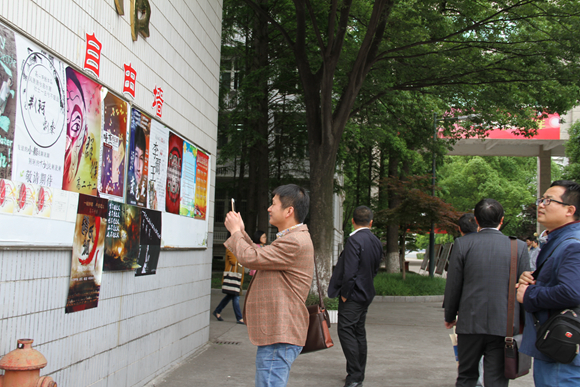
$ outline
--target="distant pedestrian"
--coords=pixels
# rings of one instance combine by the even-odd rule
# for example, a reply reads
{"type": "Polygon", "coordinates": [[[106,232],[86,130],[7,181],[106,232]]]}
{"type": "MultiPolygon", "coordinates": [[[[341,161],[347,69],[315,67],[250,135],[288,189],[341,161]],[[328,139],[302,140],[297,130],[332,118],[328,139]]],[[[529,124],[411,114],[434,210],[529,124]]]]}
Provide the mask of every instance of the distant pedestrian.
{"type": "Polygon", "coordinates": [[[529,236],[527,240],[531,241],[531,245],[528,251],[529,252],[530,264],[530,270],[535,272],[536,268],[536,263],[540,250],[537,239],[535,236],[529,236]]]}
{"type": "MultiPolygon", "coordinates": [[[[504,210],[500,203],[492,199],[482,199],[475,207],[474,216],[480,228],[479,232],[469,234],[455,240],[450,259],[445,291],[445,326],[449,329],[456,325],[459,364],[456,387],[475,386],[479,376],[478,367],[482,354],[484,357],[484,383],[486,387],[497,387],[508,386],[509,381],[504,375],[504,352],[508,305],[508,288],[511,256],[510,239],[498,230],[504,219],[504,210]]],[[[529,259],[524,241],[518,241],[517,245],[518,257],[517,276],[529,268],[529,259]]],[[[519,309],[516,304],[516,317],[519,309]]],[[[515,326],[519,325],[517,320],[515,326]]]]}
{"type": "Polygon", "coordinates": [[[303,188],[293,184],[277,187],[273,192],[272,204],[268,209],[271,224],[278,228],[277,239],[267,246],[258,247],[244,230],[244,223],[239,213],[229,212],[226,217],[225,226],[231,233],[231,237],[223,244],[233,252],[244,266],[257,271],[247,292],[243,315],[248,328],[250,341],[257,346],[255,386],[260,387],[283,387],[287,384],[291,365],[299,354],[306,342],[309,323],[309,314],[305,303],[312,283],[314,268],[314,250],[308,227],[303,223],[309,211],[309,196],[303,188]]]}
{"type": "MultiPolygon", "coordinates": [[[[252,240],[258,248],[259,247],[264,247],[267,243],[267,233],[261,230],[257,230],[254,234],[252,238],[252,240]]],[[[249,275],[254,276],[257,270],[254,269],[250,270],[249,275]]]]}
{"type": "Polygon", "coordinates": [[[376,295],[373,280],[378,271],[382,255],[382,243],[370,230],[373,220],[373,214],[371,209],[365,206],[359,206],[354,211],[352,221],[354,229],[347,240],[344,250],[340,256],[329,284],[328,295],[333,298],[339,296],[338,321],[337,331],[347,363],[346,368],[347,374],[345,387],[352,387],[361,386],[364,379],[367,357],[367,345],[365,325],[367,310],[376,295]]]}
{"type": "MultiPolygon", "coordinates": [[[[219,321],[223,321],[221,314],[222,310],[226,307],[230,300],[232,301],[233,308],[238,325],[239,324],[244,324],[241,311],[240,312],[239,299],[242,292],[242,286],[240,286],[240,292],[238,295],[226,294],[213,312],[214,317],[219,321]]],[[[235,256],[230,250],[226,249],[225,266],[224,270],[224,274],[230,271],[238,273],[238,272],[242,273],[241,279],[241,283],[243,286],[244,276],[244,269],[238,262],[235,256]]],[[[223,277],[222,282],[223,284],[223,277]]]]}

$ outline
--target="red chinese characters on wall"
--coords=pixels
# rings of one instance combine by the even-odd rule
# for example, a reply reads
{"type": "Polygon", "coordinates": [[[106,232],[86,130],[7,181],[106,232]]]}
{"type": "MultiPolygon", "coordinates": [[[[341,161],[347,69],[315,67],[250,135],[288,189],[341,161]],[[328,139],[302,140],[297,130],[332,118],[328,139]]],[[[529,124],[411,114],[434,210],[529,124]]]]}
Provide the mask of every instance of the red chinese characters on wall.
{"type": "Polygon", "coordinates": [[[96,38],[94,32],[92,35],[86,34],[86,51],[85,56],[84,69],[91,71],[98,79],[100,72],[100,62],[102,46],[101,42],[96,38]]]}
{"type": "Polygon", "coordinates": [[[136,71],[136,70],[132,68],[131,64],[127,65],[128,64],[124,64],[124,78],[123,93],[132,96],[134,99],[135,97],[136,71]]]}
{"type": "Polygon", "coordinates": [[[162,107],[164,102],[163,97],[163,91],[160,87],[155,87],[153,91],[154,95],[154,101],[152,106],[155,110],[155,114],[159,117],[161,118],[162,116],[162,107]]]}

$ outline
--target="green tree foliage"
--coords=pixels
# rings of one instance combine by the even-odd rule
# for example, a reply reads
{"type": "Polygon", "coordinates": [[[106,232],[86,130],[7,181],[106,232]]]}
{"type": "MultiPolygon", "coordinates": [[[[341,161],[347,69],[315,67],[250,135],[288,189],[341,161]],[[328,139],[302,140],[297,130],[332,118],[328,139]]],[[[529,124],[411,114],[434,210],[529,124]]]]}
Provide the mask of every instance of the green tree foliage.
{"type": "Polygon", "coordinates": [[[492,198],[501,203],[505,211],[505,217],[502,231],[507,235],[526,236],[535,231],[535,211],[537,158],[511,157],[488,157],[446,156],[444,165],[438,169],[438,184],[441,188],[439,195],[444,201],[453,205],[458,211],[471,212],[477,202],[484,198],[492,198]]]}
{"type": "Polygon", "coordinates": [[[573,180],[580,182],[580,121],[578,121],[572,125],[568,131],[569,139],[566,144],[566,155],[569,160],[569,164],[564,167],[563,178],[573,180]]]}

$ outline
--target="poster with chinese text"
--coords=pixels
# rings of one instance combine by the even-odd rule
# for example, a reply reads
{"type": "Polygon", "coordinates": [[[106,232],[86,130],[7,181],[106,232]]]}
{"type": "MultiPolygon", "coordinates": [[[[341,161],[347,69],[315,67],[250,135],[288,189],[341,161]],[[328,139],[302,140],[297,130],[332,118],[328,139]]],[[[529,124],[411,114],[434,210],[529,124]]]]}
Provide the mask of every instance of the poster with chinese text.
{"type": "Polygon", "coordinates": [[[67,116],[66,145],[64,153],[63,182],[62,189],[97,196],[99,164],[101,141],[101,86],[68,66],[66,70],[67,88],[67,116]]]}
{"type": "Polygon", "coordinates": [[[36,184],[52,188],[61,188],[63,181],[63,163],[66,144],[66,120],[67,106],[65,64],[53,56],[17,33],[15,37],[19,72],[17,84],[17,101],[16,122],[14,136],[12,180],[29,184],[36,184]]]}
{"type": "Polygon", "coordinates": [[[148,181],[149,188],[148,193],[148,208],[155,210],[160,210],[164,207],[166,191],[165,189],[167,178],[167,157],[168,151],[169,129],[154,119],[151,126],[151,132],[149,144],[149,158],[148,181]]]}
{"type": "Polygon", "coordinates": [[[13,155],[13,149],[17,103],[17,96],[16,92],[18,83],[18,71],[16,45],[14,34],[12,30],[0,23],[0,130],[0,179],[12,179],[13,155]]]}
{"type": "Polygon", "coordinates": [[[199,219],[205,220],[206,216],[207,203],[208,167],[209,157],[202,151],[198,150],[197,155],[196,183],[195,204],[194,218],[199,219]]]}
{"type": "Polygon", "coordinates": [[[128,163],[127,188],[127,203],[143,207],[147,207],[147,191],[149,148],[149,144],[151,125],[151,118],[134,108],[131,111],[129,156],[128,163]]]}
{"type": "Polygon", "coordinates": [[[151,275],[155,274],[157,267],[160,254],[161,240],[161,232],[162,212],[146,209],[142,209],[141,217],[140,238],[139,259],[138,263],[142,266],[136,270],[135,276],[151,275]]]}
{"type": "Polygon", "coordinates": [[[170,131],[169,140],[169,147],[167,167],[166,203],[166,212],[175,214],[179,214],[180,204],[181,176],[182,170],[183,148],[183,139],[170,131]]]}
{"type": "Polygon", "coordinates": [[[125,158],[128,118],[128,104],[104,88],[102,90],[103,97],[102,108],[102,135],[101,139],[102,147],[100,159],[100,164],[99,191],[102,197],[123,202],[124,191],[125,165],[126,156],[125,158]]]}
{"type": "Polygon", "coordinates": [[[101,283],[105,234],[107,226],[108,203],[106,199],[79,194],[78,211],[76,219],[76,225],[73,240],[71,271],[69,290],[65,312],[70,313],[97,307],[101,283]]]}
{"type": "Polygon", "coordinates": [[[140,267],[137,263],[139,254],[140,234],[141,227],[140,222],[141,211],[139,207],[134,206],[110,200],[108,204],[108,213],[107,226],[105,238],[105,250],[103,271],[122,271],[133,270],[140,267]]]}
{"type": "Polygon", "coordinates": [[[179,214],[184,216],[193,217],[194,213],[195,188],[196,176],[196,165],[197,149],[191,144],[184,140],[183,145],[183,157],[181,181],[181,188],[180,192],[181,196],[180,210],[179,214]]]}

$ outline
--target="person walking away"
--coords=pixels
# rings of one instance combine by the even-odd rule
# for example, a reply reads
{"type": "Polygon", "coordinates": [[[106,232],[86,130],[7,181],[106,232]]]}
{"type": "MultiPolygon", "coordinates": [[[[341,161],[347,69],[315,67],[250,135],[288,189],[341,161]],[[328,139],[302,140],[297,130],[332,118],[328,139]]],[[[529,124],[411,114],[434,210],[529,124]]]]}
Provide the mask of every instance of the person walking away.
{"type": "Polygon", "coordinates": [[[382,243],[370,230],[373,220],[373,213],[371,209],[365,206],[359,206],[354,211],[352,221],[354,228],[347,241],[344,249],[339,258],[329,284],[328,295],[332,298],[339,296],[338,323],[337,330],[345,358],[347,363],[346,368],[347,374],[345,387],[356,387],[361,386],[364,379],[367,356],[367,345],[365,325],[367,310],[376,295],[373,280],[378,271],[382,255],[382,243]]]}
{"type": "MultiPolygon", "coordinates": [[[[476,385],[479,376],[478,365],[483,354],[484,358],[484,383],[486,387],[501,387],[508,386],[509,381],[504,375],[504,344],[506,331],[508,304],[508,290],[511,255],[510,239],[499,231],[504,219],[504,210],[500,203],[493,199],[484,199],[476,204],[474,212],[475,219],[480,228],[479,232],[466,235],[456,240],[451,253],[445,291],[445,327],[449,329],[456,325],[459,364],[456,387],[472,387],[476,385]]],[[[517,241],[517,276],[529,269],[529,259],[525,242],[517,241]]],[[[514,315],[519,316],[519,308],[516,304],[514,315]]],[[[519,324],[517,317],[514,326],[518,328],[519,324]]]]}
{"type": "Polygon", "coordinates": [[[231,237],[223,244],[234,253],[240,263],[246,267],[257,270],[248,288],[242,316],[247,325],[250,341],[257,346],[255,385],[259,387],[284,387],[287,383],[291,366],[306,342],[309,322],[309,314],[305,303],[312,283],[314,267],[314,250],[308,228],[303,222],[307,215],[309,207],[309,196],[303,188],[293,184],[277,187],[273,192],[272,204],[268,209],[271,224],[278,228],[277,239],[269,245],[260,248],[255,245],[244,229],[244,223],[239,213],[229,212],[226,217],[225,226],[231,233],[231,237]]]}
{"type": "Polygon", "coordinates": [[[526,319],[522,343],[520,351],[534,357],[533,374],[536,387],[567,386],[580,386],[580,358],[578,354],[570,364],[557,363],[536,349],[536,331],[534,325],[534,314],[542,325],[553,313],[565,308],[572,308],[580,305],[580,220],[580,185],[571,180],[559,180],[553,182],[542,198],[537,200],[538,214],[537,219],[547,230],[547,242],[542,248],[537,259],[537,268],[543,265],[539,273],[539,277],[534,279],[531,271],[526,271],[520,276],[517,293],[517,300],[522,303],[526,313],[526,319]]]}
{"type": "MultiPolygon", "coordinates": [[[[234,254],[230,250],[226,249],[225,266],[224,270],[224,274],[229,271],[238,272],[242,272],[240,291],[239,295],[226,294],[213,312],[213,316],[219,321],[224,321],[221,315],[222,310],[224,309],[231,299],[236,319],[238,324],[244,324],[241,311],[240,312],[239,299],[243,291],[242,288],[244,280],[244,269],[238,262],[234,254]]],[[[223,276],[222,278],[222,284],[223,282],[223,276]]]]}

